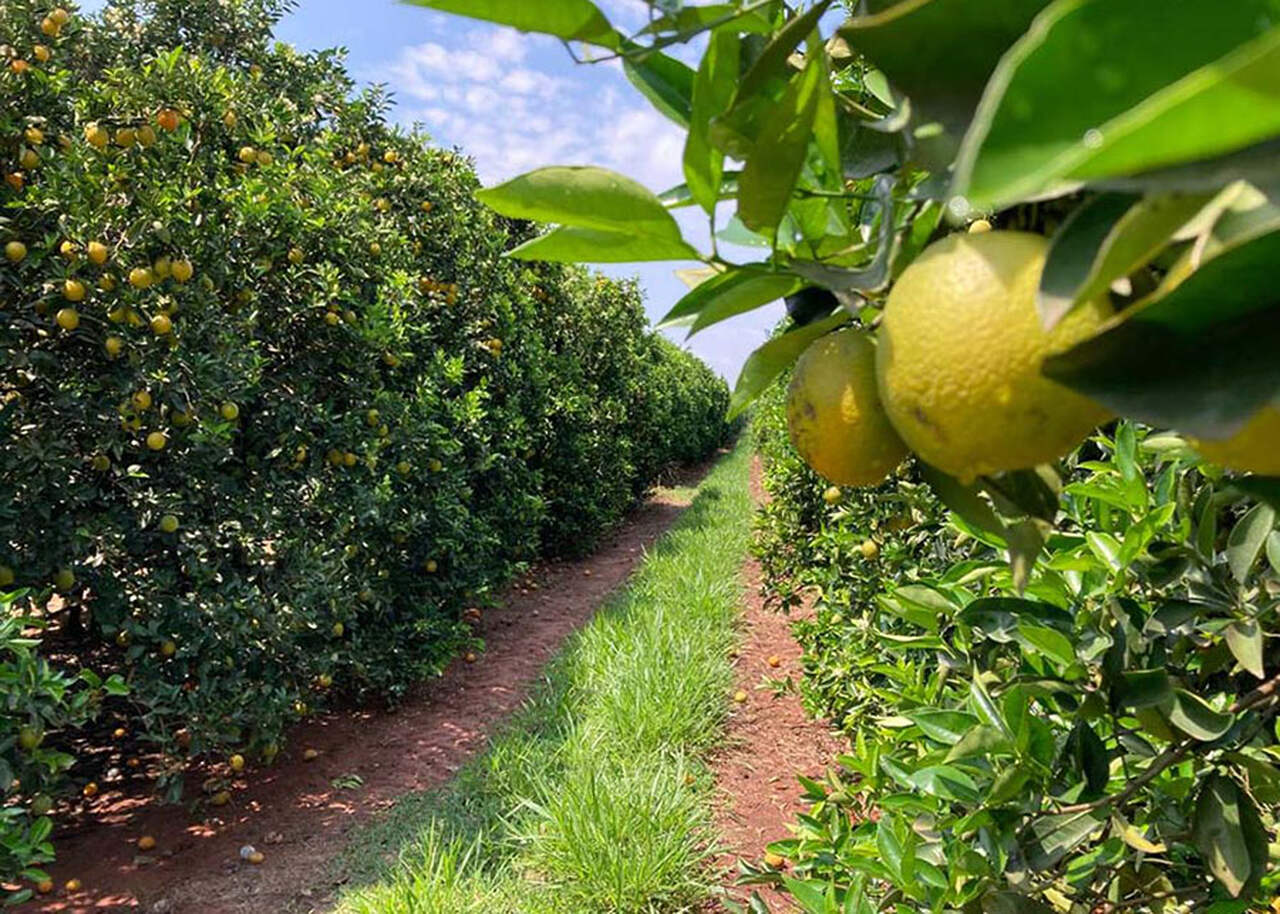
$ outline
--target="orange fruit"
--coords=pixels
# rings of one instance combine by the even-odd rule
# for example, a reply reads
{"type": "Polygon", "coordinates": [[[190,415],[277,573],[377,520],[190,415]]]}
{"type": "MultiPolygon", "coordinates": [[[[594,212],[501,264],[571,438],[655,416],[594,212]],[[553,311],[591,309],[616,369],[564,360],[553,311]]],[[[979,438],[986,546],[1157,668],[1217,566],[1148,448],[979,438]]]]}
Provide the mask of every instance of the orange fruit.
{"type": "Polygon", "coordinates": [[[776,655],[772,655],[766,659],[769,667],[773,668],[777,668],[781,666],[781,658],[776,655]]]}
{"type": "Polygon", "coordinates": [[[173,279],[180,283],[184,283],[190,280],[194,272],[194,268],[190,261],[183,259],[172,262],[171,270],[173,279]]]}
{"type": "Polygon", "coordinates": [[[144,852],[152,850],[156,847],[157,843],[156,839],[149,835],[145,835],[138,838],[136,843],[137,849],[144,852]]]}
{"type": "Polygon", "coordinates": [[[79,327],[80,319],[78,312],[73,308],[63,308],[58,311],[55,317],[56,322],[58,326],[67,331],[73,331],[79,327]]]}
{"type": "Polygon", "coordinates": [[[137,140],[137,134],[134,129],[125,127],[118,130],[115,139],[117,145],[123,148],[131,148],[137,140]]]}
{"type": "Polygon", "coordinates": [[[65,8],[57,7],[50,12],[48,17],[59,27],[65,26],[70,20],[70,15],[65,8]]]}
{"type": "Polygon", "coordinates": [[[168,335],[172,330],[172,322],[170,317],[165,314],[161,313],[151,318],[150,323],[150,328],[156,335],[161,336],[168,335]]]}
{"type": "Polygon", "coordinates": [[[161,643],[160,652],[166,658],[174,656],[176,654],[177,646],[175,642],[171,639],[167,639],[161,643]]]}
{"type": "Polygon", "coordinates": [[[144,389],[134,393],[131,398],[131,402],[135,409],[142,411],[148,409],[152,404],[152,398],[149,392],[144,389]]]}
{"type": "Polygon", "coordinates": [[[229,757],[228,764],[232,771],[237,772],[243,771],[245,764],[245,760],[243,756],[239,754],[234,754],[229,757]]]}
{"type": "Polygon", "coordinates": [[[66,300],[73,302],[81,302],[85,297],[86,293],[86,289],[83,283],[78,280],[69,279],[64,282],[63,294],[66,300]]]}
{"type": "Polygon", "coordinates": [[[738,690],[733,697],[734,703],[743,704],[748,700],[748,695],[746,691],[742,690],[738,690]]]}
{"type": "Polygon", "coordinates": [[[82,788],[82,793],[86,798],[91,798],[97,795],[99,791],[99,788],[96,782],[89,782],[82,788]]]}
{"type": "Polygon", "coordinates": [[[39,62],[44,63],[49,61],[51,57],[51,50],[46,46],[42,44],[38,44],[33,47],[33,54],[39,62]]]}
{"type": "Polygon", "coordinates": [[[158,524],[159,529],[165,533],[172,533],[176,532],[179,526],[179,520],[174,514],[167,514],[162,516],[158,524]]]}
{"type": "Polygon", "coordinates": [[[251,864],[256,865],[261,865],[265,860],[265,855],[259,851],[254,851],[247,855],[245,859],[251,864]]]}
{"type": "Polygon", "coordinates": [[[87,255],[89,260],[96,265],[101,265],[105,263],[109,255],[109,250],[107,246],[101,242],[97,241],[90,241],[87,246],[87,255]]]}
{"type": "Polygon", "coordinates": [[[54,883],[49,879],[45,879],[36,884],[36,891],[40,894],[50,894],[54,889],[54,883]]]}
{"type": "Polygon", "coordinates": [[[150,125],[143,125],[135,131],[138,144],[145,148],[153,145],[156,141],[157,137],[153,129],[150,125]]]}
{"type": "Polygon", "coordinates": [[[99,124],[93,123],[85,127],[84,135],[87,141],[96,148],[101,149],[106,147],[110,141],[110,136],[108,130],[99,124]]]}
{"type": "Polygon", "coordinates": [[[221,404],[219,408],[219,412],[223,419],[227,421],[235,421],[238,417],[240,413],[239,406],[230,400],[221,404]]]}
{"type": "Polygon", "coordinates": [[[82,888],[82,882],[77,878],[72,878],[65,883],[64,888],[69,893],[78,893],[82,888]]]}
{"type": "Polygon", "coordinates": [[[153,284],[155,277],[149,268],[138,267],[131,270],[129,274],[129,281],[131,285],[138,289],[145,289],[149,287],[153,284]]]}
{"type": "Polygon", "coordinates": [[[178,112],[171,108],[167,108],[160,111],[157,115],[156,120],[158,125],[163,129],[170,131],[176,130],[180,122],[180,116],[178,112]]]}
{"type": "Polygon", "coordinates": [[[153,431],[147,435],[145,441],[148,448],[153,451],[159,451],[164,449],[167,444],[167,437],[163,432],[157,431],[153,431]]]}

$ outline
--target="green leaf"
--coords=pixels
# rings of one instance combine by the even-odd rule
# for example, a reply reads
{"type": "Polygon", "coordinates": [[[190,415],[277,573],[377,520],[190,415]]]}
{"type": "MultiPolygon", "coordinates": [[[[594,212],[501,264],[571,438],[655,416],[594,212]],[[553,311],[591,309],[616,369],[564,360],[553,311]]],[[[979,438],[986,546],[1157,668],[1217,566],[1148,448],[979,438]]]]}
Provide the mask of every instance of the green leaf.
{"type": "Polygon", "coordinates": [[[1209,202],[1209,194],[1149,196],[1140,200],[1131,195],[1111,193],[1101,195],[1073,212],[1055,236],[1041,281],[1038,303],[1044,325],[1049,329],[1077,305],[1104,295],[1114,280],[1128,275],[1148,262],[1168,244],[1173,234],[1209,202]]]}
{"type": "Polygon", "coordinates": [[[1211,742],[1223,736],[1230,728],[1235,719],[1233,715],[1216,711],[1200,698],[1185,690],[1174,689],[1171,701],[1161,709],[1170,723],[1185,735],[1204,742],[1211,742]]]}
{"type": "Polygon", "coordinates": [[[1226,555],[1228,563],[1234,577],[1242,583],[1246,580],[1263,549],[1269,536],[1275,528],[1276,512],[1269,504],[1262,503],[1254,506],[1233,528],[1228,537],[1226,555]]]}
{"type": "Polygon", "coordinates": [[[831,5],[832,0],[821,0],[804,13],[789,20],[768,43],[739,82],[736,95],[740,99],[761,95],[770,81],[789,79],[788,60],[800,44],[806,41],[817,27],[821,17],[831,5]]]}
{"type": "Polygon", "coordinates": [[[1095,811],[1046,816],[1038,819],[1029,828],[1028,843],[1024,850],[1029,867],[1036,872],[1053,868],[1076,847],[1104,826],[1107,820],[1095,811]]]}
{"type": "Polygon", "coordinates": [[[1133,709],[1157,706],[1172,700],[1173,694],[1172,682],[1164,669],[1153,669],[1122,673],[1118,679],[1113,682],[1113,700],[1119,707],[1133,709]]]}
{"type": "Polygon", "coordinates": [[[1056,0],[1001,61],[990,81],[957,160],[954,190],[979,210],[998,208],[1060,187],[1074,179],[1094,179],[1135,173],[1230,153],[1280,133],[1280,94],[1257,90],[1280,79],[1280,27],[1274,26],[1274,0],[1242,0],[1226,5],[1176,4],[1153,18],[1148,0],[1056,0]]]}
{"type": "MultiPolygon", "coordinates": [[[[1280,511],[1280,477],[1267,477],[1253,475],[1241,477],[1234,477],[1230,480],[1231,488],[1236,489],[1280,511]]],[[[1280,566],[1276,566],[1279,572],[1280,566]]]]}
{"type": "Polygon", "coordinates": [[[854,49],[873,61],[897,89],[909,96],[921,122],[938,121],[957,136],[964,132],[986,85],[1001,56],[1022,35],[1048,0],[989,0],[978,5],[966,0],[930,0],[926,2],[899,2],[876,14],[847,20],[838,33],[854,49]],[[939,78],[937,62],[946,60],[946,78],[939,78]]]}
{"type": "Polygon", "coordinates": [[[710,215],[714,214],[715,207],[720,198],[723,173],[724,153],[711,144],[709,132],[712,119],[725,111],[732,99],[738,77],[741,40],[732,29],[718,29],[712,33],[694,80],[689,129],[683,156],[683,168],[690,196],[710,215]]]}
{"type": "Polygon", "coordinates": [[[803,71],[792,79],[781,99],[770,108],[763,121],[760,136],[746,161],[739,179],[739,216],[747,228],[772,237],[791,201],[792,194],[805,162],[820,101],[828,84],[824,76],[822,55],[814,54],[803,71]]]}
{"type": "Polygon", "coordinates": [[[617,50],[620,46],[620,37],[600,10],[588,0],[488,0],[403,0],[407,3],[514,27],[522,31],[549,34],[567,40],[577,40],[617,50]]]}
{"type": "Polygon", "coordinates": [[[1273,571],[1280,575],[1280,530],[1270,534],[1267,540],[1265,549],[1267,557],[1273,571]]]}
{"type": "Polygon", "coordinates": [[[1052,629],[1019,622],[1018,631],[1021,641],[1063,666],[1069,666],[1076,661],[1074,644],[1070,639],[1061,633],[1052,629]]]}
{"type": "Polygon", "coordinates": [[[914,723],[930,738],[947,745],[954,745],[969,731],[977,725],[977,719],[971,715],[963,712],[943,710],[924,710],[907,713],[906,717],[914,723]]]}
{"type": "Polygon", "coordinates": [[[658,323],[658,329],[690,325],[706,310],[712,307],[737,313],[767,304],[795,292],[804,282],[792,274],[775,272],[765,264],[750,264],[720,273],[693,287],[658,323]]]}
{"type": "Polygon", "coordinates": [[[1100,251],[1120,221],[1137,203],[1139,198],[1134,194],[1108,193],[1093,198],[1074,210],[1054,235],[1040,282],[1037,304],[1045,329],[1051,328],[1079,303],[1079,291],[1088,281],[1100,251]]]}
{"type": "Polygon", "coordinates": [[[1192,838],[1194,845],[1207,862],[1213,875],[1232,896],[1239,897],[1248,885],[1256,884],[1266,866],[1265,842],[1260,859],[1250,837],[1262,830],[1253,800],[1229,777],[1214,773],[1205,780],[1196,802],[1192,825],[1192,838]]]}
{"type": "Polygon", "coordinates": [[[908,778],[908,783],[925,793],[946,800],[952,800],[967,803],[973,803],[980,799],[980,794],[975,783],[969,775],[959,768],[947,765],[936,765],[921,768],[911,773],[908,778]]]}
{"type": "Polygon", "coordinates": [[[823,886],[819,883],[799,880],[785,875],[783,881],[788,893],[798,901],[803,906],[805,914],[824,914],[829,910],[823,886]]]}
{"type": "Polygon", "coordinates": [[[1238,620],[1224,630],[1225,639],[1233,655],[1243,668],[1259,679],[1265,678],[1265,670],[1263,657],[1264,649],[1263,632],[1255,619],[1238,620]]]}
{"type": "Polygon", "coordinates": [[[974,527],[1002,538],[1006,535],[1006,526],[981,496],[979,486],[963,483],[940,470],[921,461],[919,465],[922,476],[945,506],[974,527]]]}
{"type": "Polygon", "coordinates": [[[678,225],[659,199],[644,186],[629,178],[606,169],[592,166],[554,166],[536,170],[476,193],[476,199],[505,216],[676,241],[682,241],[678,225]]]}
{"type": "Polygon", "coordinates": [[[1044,362],[1044,373],[1094,399],[1118,413],[1155,425],[1175,428],[1207,439],[1229,438],[1280,391],[1280,360],[1273,357],[1280,348],[1280,290],[1274,282],[1274,264],[1280,261],[1280,231],[1247,240],[1208,261],[1169,293],[1117,316],[1102,333],[1044,362]]]}
{"type": "Polygon", "coordinates": [[[570,263],[604,263],[682,260],[699,258],[698,252],[681,240],[616,231],[567,226],[560,226],[509,251],[507,256],[522,260],[570,263]]]}
{"type": "MultiPolygon", "coordinates": [[[[628,53],[623,59],[623,68],[626,76],[650,101],[657,110],[682,127],[689,128],[692,116],[692,101],[694,86],[694,71],[686,64],[659,51],[650,50],[639,54],[628,53]]],[[[627,51],[633,51],[640,47],[627,42],[627,51]]]]}
{"type": "Polygon", "coordinates": [[[1008,737],[998,728],[983,724],[979,724],[971,728],[950,750],[944,760],[947,764],[957,760],[976,757],[989,758],[999,755],[1009,755],[1014,753],[1014,746],[1008,737]]]}
{"type": "Polygon", "coordinates": [[[745,362],[735,385],[728,411],[728,418],[736,417],[780,374],[792,365],[804,350],[816,339],[849,321],[850,316],[842,311],[827,318],[787,332],[767,342],[752,353],[745,362]]]}

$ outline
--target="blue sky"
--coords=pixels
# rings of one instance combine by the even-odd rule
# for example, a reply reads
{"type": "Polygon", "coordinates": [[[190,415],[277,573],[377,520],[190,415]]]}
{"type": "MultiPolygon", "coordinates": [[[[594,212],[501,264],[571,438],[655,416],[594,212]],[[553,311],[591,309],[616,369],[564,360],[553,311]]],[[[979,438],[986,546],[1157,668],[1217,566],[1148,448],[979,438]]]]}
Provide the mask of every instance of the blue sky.
{"type": "MultiPolygon", "coordinates": [[[[299,7],[280,24],[276,37],[304,49],[346,47],[351,75],[363,83],[385,83],[397,98],[392,117],[405,125],[421,124],[440,145],[457,146],[473,157],[482,180],[491,183],[548,164],[596,164],[618,170],[659,192],[684,181],[681,171],[682,132],[650,107],[615,64],[585,66],[574,64],[559,41],[384,0],[301,0],[299,7]]],[[[780,302],[703,331],[685,344],[732,383],[745,357],[765,339],[769,328],[783,315],[780,302]]],[[[639,276],[646,293],[646,310],[655,321],[687,290],[672,271],[696,264],[638,264],[601,267],[615,276],[639,276]]],[[[626,29],[644,24],[646,7],[642,0],[596,0],[616,26],[626,29]]],[[[686,209],[678,215],[689,239],[705,251],[708,235],[705,217],[686,209]]],[[[695,49],[678,49],[678,55],[696,64],[695,49]]],[[[86,0],[82,9],[99,8],[103,0],[86,0]]],[[[681,330],[671,338],[683,342],[681,330]]]]}

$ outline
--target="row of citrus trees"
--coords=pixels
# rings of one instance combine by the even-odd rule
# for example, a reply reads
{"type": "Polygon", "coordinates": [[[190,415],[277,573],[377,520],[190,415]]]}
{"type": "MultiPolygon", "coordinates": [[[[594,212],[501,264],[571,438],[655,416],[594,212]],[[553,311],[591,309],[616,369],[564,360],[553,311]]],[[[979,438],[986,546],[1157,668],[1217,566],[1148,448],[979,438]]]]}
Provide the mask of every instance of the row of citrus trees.
{"type": "Polygon", "coordinates": [[[755,545],[773,597],[785,608],[817,595],[816,611],[794,625],[806,653],[799,688],[809,710],[836,723],[851,738],[851,751],[823,782],[807,782],[808,807],[789,838],[770,846],[788,865],[757,871],[747,881],[778,882],[811,914],[869,914],[877,910],[951,910],[1038,914],[1125,910],[1243,912],[1277,891],[1267,836],[1280,792],[1280,733],[1264,682],[1280,658],[1265,633],[1280,602],[1280,534],[1273,505],[1248,496],[1187,448],[1182,439],[1121,422],[1088,441],[1067,458],[1054,531],[1021,588],[1016,586],[1004,537],[946,512],[910,462],[876,489],[831,488],[801,460],[790,443],[781,383],[764,396],[753,421],[772,501],[760,514],[755,545]],[[1034,890],[991,894],[989,887],[1007,880],[1034,890]],[[1129,768],[1135,758],[1147,764],[1140,778],[1129,768]]]}
{"type": "Polygon", "coordinates": [[[531,224],[498,218],[474,202],[475,178],[465,158],[388,127],[379,91],[356,92],[337,52],[301,54],[270,39],[286,1],[116,3],[94,18],[38,0],[0,5],[0,592],[6,592],[0,660],[0,881],[49,860],[47,811],[72,783],[89,796],[108,785],[75,753],[78,743],[111,733],[176,792],[185,759],[217,752],[271,760],[286,726],[328,703],[330,694],[394,696],[473,642],[465,623],[532,557],[584,549],[671,464],[702,457],[724,440],[727,389],[703,364],[648,331],[637,288],[561,267],[515,265],[502,255],[534,232],[531,224]]]}

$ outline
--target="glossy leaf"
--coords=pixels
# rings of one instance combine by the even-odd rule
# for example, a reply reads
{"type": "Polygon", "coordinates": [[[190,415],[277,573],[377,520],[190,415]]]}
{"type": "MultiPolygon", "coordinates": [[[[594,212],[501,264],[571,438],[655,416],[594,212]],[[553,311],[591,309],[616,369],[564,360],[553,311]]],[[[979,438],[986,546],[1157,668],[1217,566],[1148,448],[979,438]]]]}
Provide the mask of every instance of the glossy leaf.
{"type": "Polygon", "coordinates": [[[1122,414],[1158,426],[1169,426],[1209,439],[1230,437],[1263,405],[1280,393],[1280,360],[1273,357],[1280,348],[1280,292],[1274,281],[1274,264],[1280,261],[1280,232],[1271,232],[1242,243],[1208,261],[1165,296],[1118,316],[1104,332],[1060,355],[1045,360],[1044,373],[1122,414]]]}
{"type": "Polygon", "coordinates": [[[1257,92],[1256,86],[1273,85],[1280,74],[1280,27],[1274,26],[1274,0],[1244,0],[1223,6],[1174,4],[1153,18],[1147,0],[1056,0],[1003,59],[993,74],[957,160],[954,191],[979,210],[998,207],[1060,187],[1073,180],[1124,175],[1209,158],[1243,148],[1280,133],[1280,94],[1257,92]]]}
{"type": "Polygon", "coordinates": [[[1233,715],[1216,711],[1200,698],[1185,690],[1175,688],[1170,702],[1161,708],[1169,722],[1187,736],[1201,741],[1208,742],[1218,739],[1226,734],[1234,720],[1233,715]]]}
{"type": "Polygon", "coordinates": [[[1047,816],[1037,819],[1030,828],[1028,843],[1024,850],[1028,865],[1035,871],[1042,871],[1054,867],[1070,852],[1103,827],[1106,821],[1099,812],[1083,812],[1047,816]]]}
{"type": "Polygon", "coordinates": [[[812,55],[806,68],[791,80],[785,93],[764,118],[760,137],[747,159],[739,179],[739,216],[747,228],[772,237],[786,211],[805,161],[815,120],[823,94],[827,88],[821,55],[812,55]]]}
{"type": "Polygon", "coordinates": [[[505,216],[553,223],[580,228],[603,230],[680,241],[682,236],[675,220],[655,195],[636,181],[606,169],[592,166],[554,166],[536,170],[476,193],[476,199],[505,216]]]}
{"type": "Polygon", "coordinates": [[[1243,668],[1259,679],[1265,678],[1264,659],[1264,640],[1262,630],[1255,619],[1239,620],[1226,628],[1224,632],[1225,639],[1233,655],[1243,668]]]}
{"type": "Polygon", "coordinates": [[[404,0],[409,4],[461,15],[514,27],[522,31],[549,34],[565,40],[577,40],[617,50],[622,40],[599,8],[588,0],[485,0],[404,0]]]}
{"type": "Polygon", "coordinates": [[[614,263],[698,259],[699,253],[681,240],[582,227],[562,226],[529,241],[510,251],[508,256],[523,260],[569,263],[614,263]]]}
{"type": "Polygon", "coordinates": [[[724,154],[710,142],[710,121],[726,109],[733,96],[739,69],[740,39],[733,31],[726,29],[713,32],[694,79],[689,129],[683,156],[683,167],[690,197],[712,215],[721,195],[724,154]]]}
{"type": "Polygon", "coordinates": [[[1258,814],[1253,802],[1230,777],[1213,773],[1205,780],[1197,800],[1192,827],[1193,842],[1207,862],[1215,877],[1232,896],[1239,896],[1247,884],[1259,878],[1266,864],[1265,843],[1261,859],[1257,859],[1257,851],[1250,840],[1251,832],[1262,830],[1257,825],[1258,814]]]}
{"type": "Polygon", "coordinates": [[[1228,538],[1226,553],[1228,563],[1234,577],[1241,582],[1245,581],[1261,553],[1268,537],[1275,528],[1276,510],[1266,503],[1254,506],[1233,528],[1228,538]]]}
{"type": "Polygon", "coordinates": [[[828,318],[785,333],[767,342],[750,355],[744,364],[734,388],[728,412],[730,418],[739,414],[780,374],[792,365],[800,355],[814,340],[849,321],[849,315],[840,313],[828,318]]]}
{"type": "Polygon", "coordinates": [[[763,264],[752,264],[718,273],[691,289],[659,322],[659,329],[692,324],[699,314],[717,302],[725,302],[730,306],[748,310],[785,297],[803,284],[795,275],[773,271],[763,264]]]}
{"type": "MultiPolygon", "coordinates": [[[[656,50],[650,50],[640,54],[629,54],[623,58],[624,74],[659,111],[680,126],[686,128],[690,126],[692,114],[694,82],[694,71],[685,63],[656,50]]],[[[636,46],[628,44],[628,50],[634,50],[636,46]]]]}

